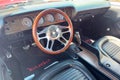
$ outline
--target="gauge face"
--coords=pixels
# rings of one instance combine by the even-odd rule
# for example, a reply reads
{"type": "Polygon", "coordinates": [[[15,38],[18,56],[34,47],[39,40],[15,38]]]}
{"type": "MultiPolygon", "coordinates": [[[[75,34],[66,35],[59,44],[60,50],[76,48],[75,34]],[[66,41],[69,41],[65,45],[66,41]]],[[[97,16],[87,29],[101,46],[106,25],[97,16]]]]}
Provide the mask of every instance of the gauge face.
{"type": "Polygon", "coordinates": [[[24,26],[31,27],[32,25],[32,19],[27,17],[25,17],[24,19],[23,17],[22,23],[24,26]]]}
{"type": "Polygon", "coordinates": [[[54,18],[52,14],[48,14],[46,17],[48,22],[54,22],[54,18]]]}
{"type": "Polygon", "coordinates": [[[44,23],[44,18],[42,17],[39,21],[38,23],[39,25],[44,23]]]}
{"type": "Polygon", "coordinates": [[[64,16],[61,14],[57,13],[57,18],[60,20],[64,20],[64,16]]]}

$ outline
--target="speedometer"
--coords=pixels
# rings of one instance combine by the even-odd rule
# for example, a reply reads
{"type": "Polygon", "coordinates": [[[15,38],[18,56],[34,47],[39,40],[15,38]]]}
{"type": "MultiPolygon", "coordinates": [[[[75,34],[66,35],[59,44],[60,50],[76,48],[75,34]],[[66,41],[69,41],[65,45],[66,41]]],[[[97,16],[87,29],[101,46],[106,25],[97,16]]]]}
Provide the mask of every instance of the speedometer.
{"type": "Polygon", "coordinates": [[[52,14],[48,14],[46,17],[48,22],[54,22],[54,16],[52,14]]]}
{"type": "Polygon", "coordinates": [[[32,25],[32,19],[28,17],[24,17],[26,18],[23,18],[22,23],[24,26],[31,27],[32,25]]]}
{"type": "Polygon", "coordinates": [[[38,23],[39,25],[44,23],[44,18],[42,17],[39,21],[38,23]]]}

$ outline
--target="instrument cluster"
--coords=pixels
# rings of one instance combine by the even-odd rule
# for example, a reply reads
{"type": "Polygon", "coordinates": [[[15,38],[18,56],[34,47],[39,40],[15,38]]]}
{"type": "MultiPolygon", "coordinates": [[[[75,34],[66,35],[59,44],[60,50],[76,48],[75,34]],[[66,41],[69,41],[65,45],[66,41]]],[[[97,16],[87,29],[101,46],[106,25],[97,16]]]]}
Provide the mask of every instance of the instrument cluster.
{"type": "MultiPolygon", "coordinates": [[[[39,13],[41,11],[33,11],[35,12],[30,12],[22,14],[11,16],[7,16],[9,17],[4,18],[4,30],[6,31],[4,31],[6,35],[17,33],[23,31],[32,29],[32,26],[34,21],[36,17],[39,13]]],[[[64,16],[58,13],[50,13],[46,14],[47,15],[41,17],[38,23],[38,27],[47,26],[60,23],[65,22],[64,16]]],[[[64,12],[72,19],[74,10],[74,8],[70,7],[64,7],[66,8],[62,8],[60,9],[64,12]]]]}
{"type": "MultiPolygon", "coordinates": [[[[41,17],[41,18],[38,23],[39,26],[44,26],[55,23],[64,22],[65,20],[64,21],[64,16],[58,13],[54,15],[52,14],[48,14],[45,16],[41,17]]],[[[22,20],[22,24],[27,27],[31,27],[33,23],[34,19],[33,19],[29,17],[24,17],[22,20]]]]}
{"type": "MultiPolygon", "coordinates": [[[[5,28],[4,27],[5,33],[6,34],[11,34],[19,32],[26,30],[32,29],[32,26],[35,18],[38,13],[30,13],[32,14],[19,15],[11,17],[9,17],[5,18],[4,26],[5,28]]],[[[45,26],[46,26],[59,23],[64,22],[65,22],[64,16],[58,13],[54,14],[48,14],[40,18],[40,20],[38,22],[38,27],[45,26]]]]}
{"type": "MultiPolygon", "coordinates": [[[[6,34],[10,34],[23,31],[26,30],[32,29],[32,26],[35,18],[38,13],[30,13],[32,14],[21,15],[10,17],[9,17],[3,21],[5,21],[4,27],[5,25],[5,32],[6,34]]],[[[52,14],[48,13],[48,14],[40,18],[39,22],[38,23],[38,27],[45,26],[46,26],[59,23],[64,22],[65,22],[64,16],[58,13],[54,14],[52,14]]]]}

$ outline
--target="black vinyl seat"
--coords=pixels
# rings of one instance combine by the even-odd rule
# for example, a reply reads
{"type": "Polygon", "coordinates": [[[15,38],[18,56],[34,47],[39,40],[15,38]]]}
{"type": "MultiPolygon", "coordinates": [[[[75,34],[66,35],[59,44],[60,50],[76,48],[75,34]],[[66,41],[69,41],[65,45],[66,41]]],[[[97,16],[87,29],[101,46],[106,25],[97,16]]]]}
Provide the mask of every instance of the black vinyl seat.
{"type": "Polygon", "coordinates": [[[94,47],[99,51],[99,58],[100,64],[101,64],[110,71],[117,75],[119,78],[120,76],[120,69],[119,71],[120,65],[120,39],[112,36],[105,36],[103,37],[94,43],[94,47]]]}
{"type": "Polygon", "coordinates": [[[80,62],[73,60],[68,60],[61,62],[55,65],[49,69],[41,75],[34,80],[95,80],[95,79],[92,75],[80,62]]]}
{"type": "Polygon", "coordinates": [[[120,63],[120,39],[117,38],[112,36],[106,36],[98,40],[95,44],[95,45],[97,48],[103,55],[108,56],[115,60],[116,62],[120,63]]]}

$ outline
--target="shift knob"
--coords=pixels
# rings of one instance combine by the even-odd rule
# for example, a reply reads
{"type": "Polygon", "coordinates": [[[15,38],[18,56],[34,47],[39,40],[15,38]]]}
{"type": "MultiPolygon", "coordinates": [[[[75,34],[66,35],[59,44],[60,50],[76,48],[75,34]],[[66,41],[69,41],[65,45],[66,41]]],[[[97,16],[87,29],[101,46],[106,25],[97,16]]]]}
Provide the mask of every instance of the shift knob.
{"type": "Polygon", "coordinates": [[[81,45],[81,40],[80,33],[79,32],[75,32],[75,37],[79,45],[81,45]]]}

